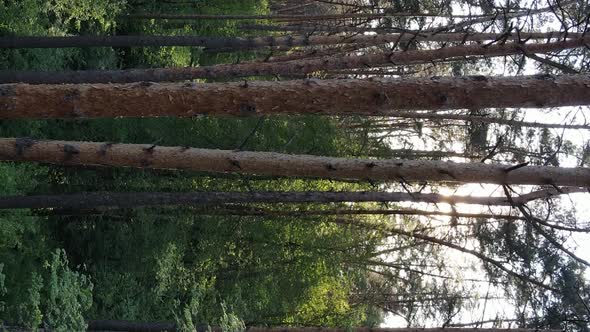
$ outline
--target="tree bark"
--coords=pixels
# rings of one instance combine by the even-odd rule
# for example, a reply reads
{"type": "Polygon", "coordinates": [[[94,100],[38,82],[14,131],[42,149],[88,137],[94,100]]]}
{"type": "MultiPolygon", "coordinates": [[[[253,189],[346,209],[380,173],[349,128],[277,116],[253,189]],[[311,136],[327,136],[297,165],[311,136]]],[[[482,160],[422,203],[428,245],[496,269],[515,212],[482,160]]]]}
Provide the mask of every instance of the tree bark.
{"type": "MultiPolygon", "coordinates": [[[[237,205],[222,205],[220,206],[191,209],[191,215],[232,216],[247,216],[270,217],[288,216],[293,217],[316,216],[333,216],[356,215],[393,215],[416,216],[445,216],[457,218],[471,218],[486,219],[509,220],[527,220],[523,217],[514,215],[482,213],[471,213],[432,211],[412,209],[346,209],[342,208],[338,209],[309,210],[303,209],[298,210],[270,209],[237,205]]],[[[112,214],[118,209],[97,209],[85,210],[53,209],[39,213],[45,216],[106,216],[110,217],[119,216],[123,217],[122,215],[112,214]]],[[[160,216],[165,219],[165,215],[160,216]]]]}
{"type": "Polygon", "coordinates": [[[0,196],[0,209],[42,209],[51,208],[81,210],[87,210],[101,207],[118,208],[132,208],[148,206],[187,205],[206,205],[246,203],[319,203],[364,202],[419,202],[436,203],[510,206],[508,199],[504,197],[446,196],[435,194],[392,192],[196,192],[176,193],[154,192],[117,193],[111,192],[82,193],[55,195],[14,196],[0,196]]]}
{"type": "Polygon", "coordinates": [[[79,47],[137,47],[160,46],[184,46],[203,47],[207,49],[219,49],[226,48],[234,51],[260,48],[265,47],[287,47],[340,44],[356,44],[375,45],[413,40],[420,41],[433,41],[456,42],[494,40],[547,39],[577,38],[584,37],[579,33],[548,32],[536,33],[521,33],[520,36],[512,33],[505,34],[487,33],[442,33],[438,34],[417,32],[400,34],[401,33],[368,35],[337,35],[313,36],[301,35],[253,37],[247,38],[231,37],[177,36],[143,36],[139,35],[129,36],[44,36],[40,37],[20,36],[8,36],[0,37],[0,48],[56,48],[79,47]]]}
{"type": "Polygon", "coordinates": [[[151,145],[64,141],[40,141],[18,138],[0,138],[0,160],[32,161],[65,165],[89,165],[163,169],[176,169],[222,173],[235,173],[277,176],[386,181],[438,181],[464,183],[482,183],[590,187],[590,168],[567,168],[547,166],[507,165],[475,163],[461,163],[421,160],[403,160],[353,159],[304,155],[293,155],[268,152],[257,152],[199,149],[184,147],[168,147],[151,145]]]}
{"type": "MultiPolygon", "coordinates": [[[[330,203],[353,202],[413,202],[457,204],[468,204],[492,206],[511,206],[510,200],[504,197],[452,196],[448,196],[432,193],[380,192],[184,192],[180,193],[160,192],[140,192],[126,193],[104,192],[83,192],[70,194],[52,195],[8,196],[0,196],[0,209],[35,209],[54,208],[68,210],[88,210],[98,208],[133,208],[149,206],[207,205],[259,203],[330,203]]],[[[540,191],[511,199],[517,204],[523,204],[538,196],[545,198],[560,194],[556,191],[540,191]]],[[[579,188],[572,188],[571,191],[579,191],[579,188]]]]}
{"type": "MultiPolygon", "coordinates": [[[[407,13],[398,12],[394,13],[353,13],[333,14],[311,15],[283,15],[279,14],[271,15],[219,15],[197,14],[158,14],[160,13],[130,14],[123,18],[136,19],[179,20],[267,20],[290,21],[315,21],[336,20],[360,18],[373,19],[392,17],[451,17],[449,16],[442,16],[438,14],[424,13],[407,13]]],[[[453,15],[454,18],[487,18],[489,21],[490,15],[453,15]]]]}
{"type": "Polygon", "coordinates": [[[590,75],[541,76],[499,77],[471,76],[467,77],[425,78],[395,80],[305,80],[276,82],[266,81],[240,83],[182,84],[162,84],[146,83],[130,84],[40,85],[12,84],[0,85],[0,119],[33,118],[37,119],[62,118],[149,117],[167,116],[191,117],[201,114],[220,116],[259,116],[275,114],[375,115],[393,115],[400,110],[431,110],[499,108],[513,107],[532,108],[590,105],[590,75]]]}
{"type": "MultiPolygon", "coordinates": [[[[350,329],[338,328],[300,327],[248,327],[245,332],[350,332],[348,331],[357,332],[561,332],[560,330],[550,329],[531,329],[513,328],[509,329],[487,328],[371,328],[359,327],[350,329]]],[[[153,332],[164,331],[156,328],[164,327],[169,325],[174,328],[167,331],[176,331],[176,327],[174,323],[170,322],[146,323],[138,323],[123,321],[110,321],[104,320],[102,321],[91,321],[90,324],[101,324],[95,326],[99,327],[103,324],[107,324],[115,328],[113,331],[153,332]],[[139,328],[137,329],[118,329],[124,326],[131,328],[139,328]]],[[[196,332],[206,332],[210,329],[213,332],[223,332],[221,328],[217,326],[210,326],[206,324],[202,324],[197,327],[196,332]]],[[[10,326],[6,326],[7,331],[14,332],[19,332],[30,331],[30,329],[10,326]]],[[[90,325],[88,331],[96,331],[90,328],[95,325],[90,325]]],[[[44,329],[40,329],[41,332],[49,330],[44,329]]]]}
{"type": "Polygon", "coordinates": [[[573,48],[581,47],[590,42],[590,36],[558,42],[535,44],[522,44],[518,43],[502,44],[488,46],[482,45],[464,45],[428,50],[389,52],[356,56],[347,56],[343,55],[281,62],[256,62],[236,64],[226,64],[202,67],[169,68],[149,69],[75,71],[47,72],[25,71],[6,71],[0,72],[0,83],[11,83],[22,82],[40,84],[84,83],[124,83],[144,81],[156,82],[169,81],[179,81],[200,78],[219,78],[276,75],[298,75],[321,71],[362,68],[377,66],[406,65],[422,64],[461,57],[476,56],[497,56],[526,53],[545,53],[573,48]]]}

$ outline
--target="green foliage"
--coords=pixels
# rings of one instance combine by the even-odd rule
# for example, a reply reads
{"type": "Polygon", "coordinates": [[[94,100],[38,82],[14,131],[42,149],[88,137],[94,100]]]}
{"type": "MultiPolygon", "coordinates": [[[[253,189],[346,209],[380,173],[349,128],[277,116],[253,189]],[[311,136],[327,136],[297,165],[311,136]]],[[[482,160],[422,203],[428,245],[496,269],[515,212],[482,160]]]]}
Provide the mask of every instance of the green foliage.
{"type": "Polygon", "coordinates": [[[222,311],[222,315],[220,321],[220,326],[222,331],[233,332],[242,332],[246,331],[246,326],[243,320],[241,320],[238,316],[231,312],[227,312],[226,304],[222,303],[221,305],[222,311]]]}
{"type": "Polygon", "coordinates": [[[57,250],[52,256],[51,261],[47,266],[50,271],[47,289],[48,300],[46,306],[47,323],[54,331],[85,331],[87,326],[84,317],[84,313],[92,306],[92,292],[93,286],[88,277],[72,270],[68,266],[68,261],[64,250],[57,250]]]}
{"type": "MultiPolygon", "coordinates": [[[[123,0],[94,1],[88,0],[54,0],[50,1],[36,0],[25,0],[21,1],[8,1],[0,2],[0,35],[49,36],[59,36],[77,33],[102,34],[112,29],[115,17],[122,11],[124,4],[123,0]]],[[[27,70],[97,69],[113,68],[117,66],[117,61],[114,50],[110,48],[88,48],[82,49],[65,48],[61,49],[0,49],[0,69],[27,70]]]]}
{"type": "MultiPolygon", "coordinates": [[[[359,270],[342,274],[341,262],[350,248],[364,247],[368,252],[377,244],[360,230],[337,226],[325,218],[200,216],[191,208],[148,208],[83,214],[79,211],[6,211],[0,215],[0,261],[3,265],[5,293],[1,300],[6,303],[2,319],[31,329],[44,325],[58,331],[84,329],[87,319],[102,318],[153,321],[175,320],[183,330],[192,330],[200,324],[221,324],[238,332],[247,323],[278,325],[287,322],[312,322],[335,326],[359,325],[365,316],[365,307],[350,307],[344,293],[352,286],[349,279],[362,278],[359,270]],[[84,274],[68,266],[85,266],[84,274]]],[[[189,119],[168,118],[154,119],[39,120],[0,121],[0,136],[121,142],[283,152],[338,156],[363,154],[363,145],[357,137],[338,131],[336,118],[281,116],[263,119],[243,118],[238,119],[202,117],[189,119]]],[[[349,183],[325,180],[279,179],[231,175],[213,176],[200,173],[106,168],[79,168],[3,163],[0,167],[0,195],[110,190],[114,191],[315,190],[360,190],[369,188],[367,183],[349,183]]],[[[0,35],[140,34],[167,35],[242,35],[234,21],[202,21],[176,28],[168,28],[165,22],[116,20],[117,16],[129,12],[167,12],[171,5],[156,1],[129,1],[51,0],[0,1],[0,35]]],[[[189,66],[241,61],[256,56],[251,52],[213,54],[187,47],[111,49],[113,48],[0,50],[0,69],[74,70],[168,66],[189,66]]],[[[252,14],[269,12],[267,0],[222,0],[201,2],[194,6],[175,6],[176,13],[252,14]]],[[[326,208],[309,205],[309,209],[326,208]]],[[[300,207],[282,206],[294,210],[300,207]]]]}
{"type": "Polygon", "coordinates": [[[25,294],[26,294],[16,306],[16,320],[17,324],[30,329],[35,330],[40,326],[43,316],[41,309],[41,293],[43,286],[43,278],[37,273],[33,272],[31,278],[30,285],[25,294]]]}
{"type": "Polygon", "coordinates": [[[126,5],[127,0],[103,0],[99,1],[85,0],[49,0],[44,3],[43,11],[54,18],[53,25],[60,27],[70,28],[76,31],[81,31],[83,23],[86,29],[98,31],[106,31],[112,28],[115,20],[126,5]]]}
{"type": "Polygon", "coordinates": [[[6,277],[3,273],[4,264],[2,263],[0,263],[0,313],[4,311],[5,306],[5,302],[1,300],[6,294],[7,292],[7,290],[5,286],[5,281],[6,277]]]}

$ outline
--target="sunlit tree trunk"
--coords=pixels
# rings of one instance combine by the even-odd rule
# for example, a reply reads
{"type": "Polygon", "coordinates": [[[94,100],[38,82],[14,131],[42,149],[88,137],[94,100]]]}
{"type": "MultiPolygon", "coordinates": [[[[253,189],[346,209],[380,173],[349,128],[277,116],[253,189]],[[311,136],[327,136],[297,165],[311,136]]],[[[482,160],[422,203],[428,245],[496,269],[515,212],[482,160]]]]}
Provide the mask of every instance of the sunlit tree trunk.
{"type": "Polygon", "coordinates": [[[180,169],[221,173],[237,173],[276,176],[387,181],[438,181],[468,183],[523,184],[585,187],[590,186],[590,168],[564,168],[547,166],[507,165],[475,163],[459,163],[423,160],[371,159],[353,159],[304,155],[295,155],[266,152],[256,152],[200,149],[183,147],[168,147],[151,145],[64,141],[37,141],[29,139],[0,138],[0,160],[32,161],[66,165],[93,165],[164,169],[180,169]]]}
{"type": "Polygon", "coordinates": [[[158,84],[150,83],[128,84],[42,85],[10,84],[0,85],[0,119],[31,118],[87,118],[165,116],[192,117],[201,114],[220,116],[258,116],[274,114],[378,115],[394,115],[398,110],[472,109],[516,107],[532,108],[590,105],[590,75],[548,76],[494,77],[479,76],[393,80],[306,80],[273,82],[268,81],[233,83],[188,84],[158,84]]]}

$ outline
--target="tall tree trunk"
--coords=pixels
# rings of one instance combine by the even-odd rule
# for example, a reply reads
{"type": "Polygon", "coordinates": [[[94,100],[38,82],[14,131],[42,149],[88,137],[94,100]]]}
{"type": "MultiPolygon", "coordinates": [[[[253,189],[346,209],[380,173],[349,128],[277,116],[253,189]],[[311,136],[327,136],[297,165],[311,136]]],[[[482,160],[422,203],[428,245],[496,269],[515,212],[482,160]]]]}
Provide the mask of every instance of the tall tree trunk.
{"type": "MultiPolygon", "coordinates": [[[[421,33],[417,30],[412,30],[393,27],[380,27],[382,26],[370,27],[344,26],[333,26],[314,24],[313,26],[300,24],[296,25],[276,25],[254,24],[240,24],[237,28],[244,30],[270,31],[281,32],[296,32],[300,33],[305,32],[317,33],[322,32],[327,32],[332,34],[337,33],[352,32],[357,33],[372,32],[379,33],[402,32],[413,34],[421,33]]],[[[181,21],[175,21],[178,23],[182,23],[183,25],[191,25],[192,23],[188,21],[185,22],[181,21]]]]}
{"type": "Polygon", "coordinates": [[[397,80],[306,80],[274,82],[267,81],[238,83],[184,84],[164,84],[144,83],[132,84],[42,85],[10,84],[0,85],[0,119],[83,118],[166,116],[193,117],[199,114],[243,116],[260,116],[274,114],[378,115],[393,115],[400,110],[424,110],[473,109],[514,107],[531,108],[590,105],[590,75],[547,76],[498,77],[472,76],[466,77],[424,78],[397,80]]]}
{"type": "Polygon", "coordinates": [[[29,139],[0,138],[0,160],[32,161],[66,165],[93,165],[164,169],[180,169],[224,173],[236,173],[278,176],[313,177],[335,179],[348,179],[384,181],[441,181],[465,183],[521,184],[590,187],[590,168],[565,168],[546,166],[528,166],[524,164],[514,166],[477,163],[460,163],[433,161],[354,159],[327,157],[307,155],[295,155],[266,152],[255,152],[201,149],[182,147],[167,147],[151,145],[63,141],[37,141],[29,139]]]}
{"type": "Polygon", "coordinates": [[[362,68],[375,66],[408,65],[429,63],[442,60],[472,56],[498,56],[524,53],[545,53],[573,48],[581,47],[590,42],[590,35],[582,38],[549,43],[533,44],[510,43],[489,46],[479,45],[464,45],[428,50],[389,52],[356,56],[332,56],[314,59],[308,59],[280,62],[256,62],[236,64],[226,64],[203,67],[119,70],[43,72],[27,71],[6,71],[0,72],[0,83],[11,83],[21,82],[41,84],[86,83],[120,83],[146,81],[155,82],[188,80],[198,78],[218,78],[275,75],[297,75],[319,71],[362,68]]]}
{"type": "MultiPolygon", "coordinates": [[[[126,193],[104,192],[90,192],[56,195],[0,196],[0,209],[20,209],[24,208],[35,209],[53,208],[69,210],[87,210],[104,207],[113,208],[132,208],[148,206],[189,205],[206,205],[260,203],[325,203],[348,202],[424,202],[428,203],[467,204],[502,206],[512,206],[512,204],[523,204],[539,197],[546,198],[560,193],[553,189],[548,189],[513,198],[511,203],[507,197],[448,196],[432,193],[380,192],[184,192],[180,193],[160,192],[142,192],[126,193]]],[[[564,192],[581,190],[578,188],[565,188],[564,192]]]]}
{"type": "MultiPolygon", "coordinates": [[[[367,328],[363,327],[351,328],[332,328],[310,327],[247,327],[246,332],[450,332],[560,332],[560,330],[552,329],[529,329],[513,328],[509,329],[487,328],[388,328],[367,328]]],[[[111,331],[145,332],[176,331],[176,324],[172,322],[157,322],[153,323],[110,320],[97,320],[90,321],[88,331],[106,330],[111,331]],[[109,327],[107,329],[102,327],[109,327]]],[[[209,331],[216,332],[224,332],[221,327],[215,326],[210,326],[206,324],[197,325],[195,332],[205,332],[209,331]]],[[[6,326],[6,331],[13,332],[20,332],[31,331],[29,329],[11,326],[6,326]]],[[[49,332],[49,329],[40,329],[39,332],[49,332]]]]}
{"type": "MultiPolygon", "coordinates": [[[[338,20],[359,18],[374,19],[392,17],[451,17],[437,14],[425,13],[411,13],[397,12],[395,13],[354,13],[332,14],[310,15],[283,15],[279,14],[271,15],[220,15],[198,14],[164,14],[154,13],[130,14],[123,17],[133,19],[182,20],[259,20],[296,21],[317,21],[338,20]]],[[[489,20],[492,16],[488,15],[453,15],[454,18],[480,18],[489,20]]],[[[519,12],[512,15],[518,15],[523,14],[519,12]]]]}
{"type": "Polygon", "coordinates": [[[488,33],[441,33],[437,34],[415,32],[417,33],[362,35],[341,35],[311,36],[303,35],[251,37],[247,38],[231,37],[175,36],[69,36],[62,37],[56,36],[29,37],[25,36],[8,36],[0,37],[0,48],[56,48],[79,47],[123,47],[172,46],[188,46],[203,47],[207,49],[230,49],[234,51],[260,48],[265,47],[287,47],[340,44],[356,44],[375,45],[413,40],[420,41],[438,41],[455,42],[497,40],[544,39],[578,38],[583,37],[581,33],[544,32],[540,33],[522,33],[518,35],[511,33],[506,34],[488,33]]]}
{"type": "MultiPolygon", "coordinates": [[[[289,209],[272,209],[227,204],[218,206],[208,206],[205,208],[196,208],[191,209],[191,215],[230,216],[248,216],[271,217],[287,216],[292,217],[317,216],[374,215],[432,216],[445,216],[459,218],[494,219],[501,220],[526,220],[526,218],[521,216],[502,214],[478,213],[470,213],[435,211],[411,209],[347,209],[343,208],[335,209],[310,210],[304,209],[295,210],[289,209]]],[[[61,209],[55,209],[38,212],[42,215],[47,216],[97,216],[118,217],[124,217],[124,215],[115,213],[119,209],[104,209],[77,210],[61,209]]],[[[160,215],[164,220],[167,215],[160,215]]]]}
{"type": "MultiPolygon", "coordinates": [[[[521,329],[517,328],[506,330],[507,329],[487,328],[374,328],[361,327],[357,328],[352,328],[352,332],[535,332],[539,331],[546,332],[561,332],[557,329],[554,330],[546,329],[537,330],[533,329],[521,329]]],[[[266,328],[250,327],[245,331],[250,332],[346,332],[350,330],[346,328],[329,328],[307,327],[286,327],[266,328]]]]}

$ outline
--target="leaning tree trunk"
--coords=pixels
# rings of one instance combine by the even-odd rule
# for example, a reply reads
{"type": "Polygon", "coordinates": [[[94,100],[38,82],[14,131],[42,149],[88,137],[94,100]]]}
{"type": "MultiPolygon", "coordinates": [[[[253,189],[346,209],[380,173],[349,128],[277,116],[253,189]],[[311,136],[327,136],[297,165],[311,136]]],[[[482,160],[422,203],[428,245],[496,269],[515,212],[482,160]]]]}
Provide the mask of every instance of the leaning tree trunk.
{"type": "Polygon", "coordinates": [[[355,159],[259,152],[199,149],[184,147],[167,147],[152,145],[62,141],[37,141],[29,139],[0,138],[0,159],[30,161],[68,165],[93,165],[164,169],[180,169],[224,173],[235,173],[280,176],[387,181],[441,181],[465,183],[481,183],[570,186],[590,187],[590,168],[565,168],[545,166],[509,165],[497,165],[478,163],[460,163],[433,161],[355,159]]]}
{"type": "Polygon", "coordinates": [[[265,47],[289,47],[338,44],[354,44],[375,45],[413,40],[418,41],[437,41],[454,42],[498,40],[544,39],[579,38],[584,36],[579,33],[547,32],[537,33],[528,33],[524,32],[519,35],[512,33],[505,34],[489,33],[441,33],[437,34],[416,32],[414,33],[403,33],[364,35],[336,35],[314,36],[302,35],[251,37],[247,38],[231,37],[179,36],[143,36],[139,35],[131,36],[42,36],[38,37],[20,36],[8,36],[0,37],[0,48],[56,48],[79,47],[137,47],[160,46],[186,46],[203,47],[207,49],[226,49],[234,51],[260,48],[265,47]]]}
{"type": "MultiPolygon", "coordinates": [[[[353,202],[413,202],[459,204],[471,204],[493,206],[511,206],[515,204],[523,204],[538,198],[547,198],[561,193],[554,189],[548,189],[509,199],[505,197],[449,196],[432,193],[381,192],[185,192],[181,193],[155,192],[118,193],[110,192],[89,192],[70,194],[50,195],[14,196],[0,196],[0,209],[17,209],[26,208],[33,209],[54,208],[66,210],[87,210],[104,207],[113,208],[131,208],[148,206],[207,205],[261,203],[330,203],[353,202]]],[[[565,188],[564,192],[572,192],[579,191],[579,188],[565,188]]]]}
{"type": "Polygon", "coordinates": [[[40,72],[30,71],[8,71],[0,72],[0,83],[23,82],[41,84],[81,83],[118,83],[148,81],[152,82],[173,81],[179,81],[200,78],[218,78],[275,75],[297,75],[322,71],[362,68],[377,66],[406,65],[422,64],[431,62],[470,56],[497,56],[526,53],[524,54],[545,53],[579,47],[583,46],[590,42],[590,36],[551,43],[531,44],[512,43],[488,46],[482,45],[464,45],[428,50],[389,52],[356,56],[336,56],[280,62],[256,62],[236,64],[226,64],[201,67],[146,69],[87,71],[40,72]]]}
{"type": "Polygon", "coordinates": [[[192,117],[199,114],[245,116],[259,116],[275,114],[378,115],[395,115],[396,110],[440,110],[451,109],[507,107],[533,108],[586,105],[590,104],[590,75],[573,75],[559,76],[541,75],[543,76],[499,77],[472,76],[468,77],[422,78],[398,80],[308,80],[273,82],[268,81],[235,83],[188,84],[160,84],[148,83],[130,84],[42,85],[10,84],[0,85],[0,119],[33,118],[83,118],[169,116],[192,117]]]}

